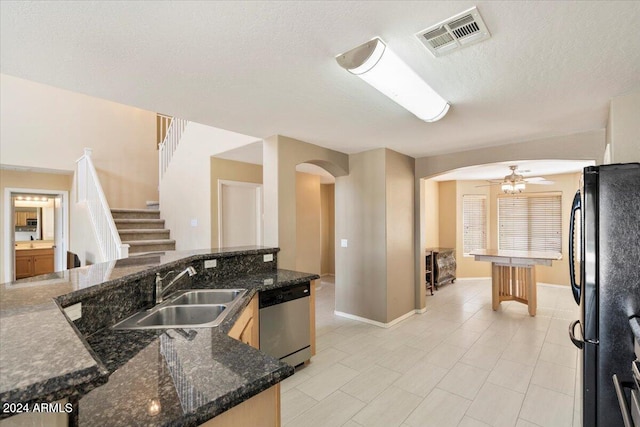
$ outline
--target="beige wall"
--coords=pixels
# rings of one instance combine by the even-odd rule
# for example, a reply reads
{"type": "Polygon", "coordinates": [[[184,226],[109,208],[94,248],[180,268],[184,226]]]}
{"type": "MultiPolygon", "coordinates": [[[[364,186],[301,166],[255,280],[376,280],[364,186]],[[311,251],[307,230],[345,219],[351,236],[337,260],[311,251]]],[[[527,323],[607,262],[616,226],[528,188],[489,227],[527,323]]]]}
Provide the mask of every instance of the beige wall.
{"type": "MultiPolygon", "coordinates": [[[[254,137],[244,135],[195,123],[190,121],[185,128],[179,144],[159,186],[161,215],[167,228],[171,229],[171,238],[176,240],[176,250],[185,250],[217,247],[217,239],[212,241],[213,228],[218,228],[212,220],[212,192],[211,157],[222,152],[255,142],[254,137]],[[198,224],[192,225],[193,219],[198,224]]],[[[217,182],[216,184],[216,201],[217,199],[217,182]]]]}
{"type": "MultiPolygon", "coordinates": [[[[5,231],[6,225],[5,220],[10,221],[10,228],[13,229],[13,218],[5,218],[5,210],[8,208],[5,205],[5,189],[10,188],[36,189],[65,191],[69,192],[70,199],[71,196],[72,175],[66,174],[37,173],[31,172],[24,172],[0,169],[0,243],[0,281],[5,281],[5,275],[8,269],[12,270],[13,266],[5,265],[5,243],[11,239],[11,236],[6,236],[5,231]]],[[[70,250],[74,251],[72,243],[70,240],[70,250]]]]}
{"type": "Polygon", "coordinates": [[[640,162],[640,119],[640,92],[633,93],[617,97],[611,100],[609,119],[607,130],[607,141],[610,145],[611,155],[611,163],[640,162]]]}
{"type": "Polygon", "coordinates": [[[349,155],[350,172],[348,176],[337,178],[335,192],[336,224],[336,251],[335,306],[337,311],[385,323],[387,322],[387,276],[386,207],[385,168],[385,148],[349,155]],[[347,247],[340,246],[341,239],[347,239],[347,247]]]}
{"type": "Polygon", "coordinates": [[[296,271],[308,272],[317,274],[321,274],[321,209],[320,176],[297,172],[296,173],[296,271]]]}
{"type": "Polygon", "coordinates": [[[266,246],[278,246],[280,250],[278,257],[278,264],[280,268],[295,269],[297,245],[296,232],[296,191],[295,166],[301,163],[311,163],[322,167],[336,177],[348,175],[349,171],[349,158],[346,154],[331,150],[283,136],[278,135],[266,139],[263,144],[264,219],[264,241],[266,246]]]}
{"type": "Polygon", "coordinates": [[[349,176],[337,178],[335,193],[336,223],[336,310],[345,313],[383,323],[387,323],[415,309],[415,289],[413,280],[414,240],[413,193],[414,159],[386,149],[377,149],[349,156],[350,172],[349,176]],[[347,248],[340,246],[341,238],[347,240],[347,248]]]}
{"type": "Polygon", "coordinates": [[[423,247],[440,247],[439,238],[439,186],[437,181],[429,180],[422,180],[424,188],[423,194],[424,212],[425,223],[424,238],[425,242],[423,247]]]}
{"type": "Polygon", "coordinates": [[[112,208],[143,208],[147,200],[158,200],[158,162],[156,146],[156,113],[104,100],[5,75],[0,75],[0,141],[0,157],[2,164],[68,171],[75,171],[75,161],[82,156],[85,146],[93,149],[92,157],[108,202],[112,208]]]}
{"type": "Polygon", "coordinates": [[[605,129],[542,139],[484,148],[431,157],[416,158],[416,179],[427,178],[452,170],[463,167],[515,160],[539,160],[556,159],[579,160],[595,160],[597,164],[602,164],[606,142],[605,129]]]}
{"type": "Polygon", "coordinates": [[[210,161],[210,165],[211,213],[211,247],[218,247],[219,235],[218,202],[218,180],[227,180],[262,184],[263,172],[262,165],[258,165],[254,164],[211,157],[210,161]]]}
{"type": "Polygon", "coordinates": [[[440,247],[454,248],[456,244],[457,218],[456,214],[457,210],[456,205],[456,181],[443,181],[438,184],[439,190],[439,204],[439,216],[440,220],[439,225],[439,241],[440,247]]]}
{"type": "Polygon", "coordinates": [[[386,200],[386,219],[387,305],[386,322],[389,322],[414,310],[415,306],[414,270],[413,272],[414,254],[414,158],[390,150],[385,150],[386,200]]]}
{"type": "Polygon", "coordinates": [[[335,206],[334,202],[335,192],[335,184],[320,184],[321,204],[321,274],[335,274],[335,206]]]}

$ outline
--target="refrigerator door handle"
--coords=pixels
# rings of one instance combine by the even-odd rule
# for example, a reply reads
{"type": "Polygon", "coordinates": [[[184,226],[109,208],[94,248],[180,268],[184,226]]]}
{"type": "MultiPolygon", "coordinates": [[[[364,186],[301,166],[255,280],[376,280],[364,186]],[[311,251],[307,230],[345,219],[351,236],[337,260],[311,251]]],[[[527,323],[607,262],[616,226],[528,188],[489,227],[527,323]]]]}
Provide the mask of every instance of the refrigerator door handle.
{"type": "Polygon", "coordinates": [[[580,190],[578,190],[575,195],[572,204],[570,220],[569,243],[569,260],[570,280],[573,296],[577,304],[580,304],[581,291],[581,287],[577,285],[576,279],[575,258],[575,218],[576,212],[581,210],[581,197],[580,190]]]}
{"type": "MultiPolygon", "coordinates": [[[[569,335],[572,342],[578,349],[583,349],[584,345],[584,343],[583,339],[577,339],[575,336],[575,328],[577,324],[580,324],[580,320],[574,320],[569,326],[569,335]]],[[[581,324],[580,327],[580,332],[583,336],[581,324]]]]}

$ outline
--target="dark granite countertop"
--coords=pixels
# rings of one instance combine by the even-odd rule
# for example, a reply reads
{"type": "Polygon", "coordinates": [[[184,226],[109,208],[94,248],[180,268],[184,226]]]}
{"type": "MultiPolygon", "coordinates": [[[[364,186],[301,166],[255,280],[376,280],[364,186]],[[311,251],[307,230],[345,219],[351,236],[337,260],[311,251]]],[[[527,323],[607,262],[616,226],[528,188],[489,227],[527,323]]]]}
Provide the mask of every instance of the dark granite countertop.
{"type": "Polygon", "coordinates": [[[275,248],[252,247],[223,250],[216,249],[188,252],[170,252],[100,264],[0,285],[0,401],[5,402],[48,401],[65,397],[79,398],[79,423],[92,426],[98,419],[112,425],[197,425],[225,411],[293,374],[293,368],[226,335],[250,299],[258,291],[281,287],[316,279],[317,275],[283,270],[263,271],[223,278],[210,278],[193,286],[200,288],[245,288],[249,291],[218,328],[191,329],[188,337],[177,330],[115,330],[103,328],[89,335],[83,334],[70,322],[61,309],[79,298],[153,275],[158,270],[206,259],[278,252],[275,248]],[[160,414],[149,415],[150,403],[160,403],[160,414]]]}

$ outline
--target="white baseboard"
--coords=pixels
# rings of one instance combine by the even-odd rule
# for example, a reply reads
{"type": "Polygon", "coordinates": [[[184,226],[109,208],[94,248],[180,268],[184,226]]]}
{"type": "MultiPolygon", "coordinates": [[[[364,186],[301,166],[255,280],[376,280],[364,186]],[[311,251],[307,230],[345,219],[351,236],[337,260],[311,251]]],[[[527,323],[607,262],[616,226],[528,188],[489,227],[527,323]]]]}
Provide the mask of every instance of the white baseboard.
{"type": "Polygon", "coordinates": [[[335,274],[331,273],[323,273],[325,274],[320,274],[320,277],[325,277],[330,276],[335,277],[335,274]]]}
{"type": "Polygon", "coordinates": [[[413,310],[395,319],[390,322],[386,323],[376,321],[366,318],[338,311],[334,311],[335,315],[346,318],[377,326],[383,328],[389,328],[402,321],[407,319],[415,314],[421,312],[425,312],[420,310],[413,310]]]}
{"type": "Polygon", "coordinates": [[[458,277],[457,276],[456,281],[477,280],[482,280],[489,279],[490,281],[491,277],[489,276],[487,277],[458,277]]]}

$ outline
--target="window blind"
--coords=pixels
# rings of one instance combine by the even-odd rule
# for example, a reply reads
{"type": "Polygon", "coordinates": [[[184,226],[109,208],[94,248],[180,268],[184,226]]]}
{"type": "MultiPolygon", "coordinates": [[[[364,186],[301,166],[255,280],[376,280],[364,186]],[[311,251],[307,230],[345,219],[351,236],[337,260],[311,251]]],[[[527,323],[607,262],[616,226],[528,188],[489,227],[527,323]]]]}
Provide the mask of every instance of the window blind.
{"type": "Polygon", "coordinates": [[[531,194],[512,196],[498,196],[498,244],[500,250],[542,251],[561,252],[562,218],[561,193],[546,193],[542,194],[531,194]]]}
{"type": "Polygon", "coordinates": [[[482,195],[463,195],[463,254],[468,255],[476,249],[485,249],[487,246],[486,231],[487,227],[486,216],[486,196],[482,195]]]}

